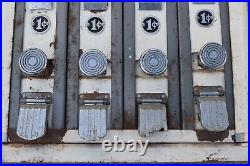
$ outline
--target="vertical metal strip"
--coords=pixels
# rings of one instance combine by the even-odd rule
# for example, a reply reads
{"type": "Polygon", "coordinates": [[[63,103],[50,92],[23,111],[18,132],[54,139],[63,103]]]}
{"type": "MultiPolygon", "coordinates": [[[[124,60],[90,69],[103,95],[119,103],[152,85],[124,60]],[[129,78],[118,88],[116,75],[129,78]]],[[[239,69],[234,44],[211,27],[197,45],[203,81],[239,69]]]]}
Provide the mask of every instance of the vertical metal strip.
{"type": "Polygon", "coordinates": [[[124,39],[124,128],[127,129],[136,129],[137,125],[136,116],[137,111],[136,110],[136,105],[135,98],[136,93],[135,74],[135,3],[126,3],[128,2],[124,3],[124,9],[123,13],[124,17],[123,31],[124,39]]]}
{"type": "Polygon", "coordinates": [[[13,130],[17,128],[17,124],[19,111],[20,103],[21,80],[21,70],[20,72],[18,61],[20,56],[23,51],[23,43],[24,27],[25,7],[25,3],[16,2],[15,15],[15,17],[13,43],[12,65],[11,78],[10,103],[9,124],[9,129],[13,130]]]}
{"type": "Polygon", "coordinates": [[[78,118],[79,108],[78,104],[79,98],[79,73],[78,64],[79,59],[80,37],[80,3],[73,2],[69,4],[68,30],[68,44],[67,73],[67,125],[67,129],[77,129],[78,127],[78,118]]]}
{"type": "Polygon", "coordinates": [[[66,61],[67,39],[67,22],[68,8],[68,4],[66,3],[57,3],[56,30],[56,34],[55,55],[55,70],[53,96],[53,102],[52,123],[52,128],[55,129],[64,129],[65,127],[65,109],[66,81],[66,61]]]}
{"type": "Polygon", "coordinates": [[[187,3],[181,2],[183,3],[178,3],[178,17],[179,25],[178,23],[179,33],[179,46],[180,68],[180,73],[181,95],[182,125],[183,129],[188,130],[193,130],[194,128],[194,122],[195,116],[193,102],[193,88],[192,66],[191,45],[190,30],[189,9],[189,4],[187,3]]]}
{"type": "Polygon", "coordinates": [[[222,3],[219,3],[220,9],[221,24],[222,44],[224,47],[226,49],[228,58],[226,63],[225,66],[225,86],[226,102],[228,114],[229,119],[230,129],[233,129],[235,125],[234,116],[235,118],[234,105],[234,101],[233,82],[232,61],[231,46],[230,27],[229,8],[228,3],[224,2],[225,3],[220,2],[222,3]]]}
{"type": "Polygon", "coordinates": [[[112,81],[111,86],[112,90],[111,99],[111,128],[114,129],[122,129],[123,127],[123,37],[122,32],[123,28],[122,15],[122,3],[111,3],[112,5],[111,32],[111,40],[112,46],[111,50],[112,60],[111,59],[112,65],[111,69],[112,71],[112,81]]]}
{"type": "Polygon", "coordinates": [[[177,28],[178,30],[177,11],[177,4],[172,2],[168,3],[167,4],[167,8],[166,6],[167,14],[167,33],[168,47],[167,45],[168,51],[168,116],[167,114],[168,122],[168,128],[171,129],[180,129],[181,127],[180,114],[180,96],[179,69],[179,65],[178,50],[179,52],[178,45],[178,33],[177,28]]]}

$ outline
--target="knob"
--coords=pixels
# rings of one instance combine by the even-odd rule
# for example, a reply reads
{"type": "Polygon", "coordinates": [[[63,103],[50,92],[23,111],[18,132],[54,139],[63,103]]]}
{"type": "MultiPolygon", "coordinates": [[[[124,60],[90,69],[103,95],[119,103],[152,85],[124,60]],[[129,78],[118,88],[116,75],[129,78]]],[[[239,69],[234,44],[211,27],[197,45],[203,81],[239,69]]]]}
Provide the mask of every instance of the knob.
{"type": "Polygon", "coordinates": [[[82,74],[89,77],[94,77],[99,76],[105,73],[105,72],[107,68],[107,59],[104,53],[98,50],[92,49],[85,52],[80,56],[79,63],[79,67],[82,74]]]}
{"type": "Polygon", "coordinates": [[[142,54],[142,55],[140,59],[140,67],[144,73],[148,74],[149,75],[157,76],[162,74],[166,71],[167,67],[167,61],[168,63],[167,57],[161,50],[155,49],[150,49],[146,51],[142,54]]]}
{"type": "Polygon", "coordinates": [[[33,49],[28,49],[24,51],[21,55],[19,59],[19,66],[22,72],[27,75],[30,76],[37,76],[43,73],[45,70],[47,66],[47,57],[45,53],[41,50],[36,48],[31,48],[33,49]]]}
{"type": "Polygon", "coordinates": [[[225,64],[227,59],[227,55],[226,51],[223,46],[217,43],[206,43],[201,49],[199,55],[199,62],[202,67],[206,69],[217,69],[223,67],[225,64]]]}

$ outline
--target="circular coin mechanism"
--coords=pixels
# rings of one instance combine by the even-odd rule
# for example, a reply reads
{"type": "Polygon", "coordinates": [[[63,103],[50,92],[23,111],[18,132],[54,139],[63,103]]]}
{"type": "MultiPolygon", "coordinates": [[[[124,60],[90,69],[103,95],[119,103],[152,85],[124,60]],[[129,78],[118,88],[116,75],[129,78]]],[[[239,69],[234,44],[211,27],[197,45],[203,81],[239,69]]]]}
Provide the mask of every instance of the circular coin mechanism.
{"type": "Polygon", "coordinates": [[[92,49],[94,50],[89,50],[82,54],[79,60],[79,66],[80,70],[82,73],[83,74],[90,77],[93,77],[101,75],[106,72],[107,66],[107,60],[105,55],[101,51],[92,49]]]}
{"type": "Polygon", "coordinates": [[[163,74],[167,68],[167,58],[165,54],[161,51],[157,49],[152,49],[145,51],[142,55],[140,59],[140,66],[143,72],[149,75],[157,76],[163,74]]]}
{"type": "Polygon", "coordinates": [[[20,57],[19,60],[19,64],[20,68],[23,73],[28,75],[31,76],[36,76],[40,74],[46,69],[47,63],[47,57],[45,53],[42,50],[35,48],[31,49],[29,49],[23,52],[20,57]]]}
{"type": "Polygon", "coordinates": [[[199,57],[200,63],[203,68],[210,69],[217,69],[223,67],[225,64],[227,59],[227,55],[226,51],[223,46],[217,43],[208,43],[204,45],[200,51],[199,57]]]}

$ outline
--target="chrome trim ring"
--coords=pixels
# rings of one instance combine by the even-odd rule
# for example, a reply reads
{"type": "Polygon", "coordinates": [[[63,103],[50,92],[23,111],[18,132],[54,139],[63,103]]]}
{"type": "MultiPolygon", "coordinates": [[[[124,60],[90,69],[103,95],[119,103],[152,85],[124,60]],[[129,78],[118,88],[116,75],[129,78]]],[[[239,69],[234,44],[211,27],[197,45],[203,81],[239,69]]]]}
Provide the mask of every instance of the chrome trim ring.
{"type": "Polygon", "coordinates": [[[19,66],[21,70],[24,74],[26,74],[30,76],[36,76],[40,74],[46,69],[47,65],[47,57],[45,53],[41,50],[37,48],[31,48],[33,49],[28,49],[24,51],[21,55],[19,59],[19,66]]]}
{"type": "Polygon", "coordinates": [[[146,51],[142,54],[142,55],[140,59],[140,67],[144,73],[149,74],[147,75],[157,76],[162,74],[166,71],[167,67],[167,63],[168,63],[167,57],[161,50],[157,49],[150,49],[146,51]]]}
{"type": "Polygon", "coordinates": [[[107,68],[107,59],[104,53],[98,50],[92,49],[87,51],[82,54],[79,60],[79,66],[80,70],[83,75],[91,77],[99,76],[103,74],[104,74],[107,68]]]}
{"type": "Polygon", "coordinates": [[[200,63],[203,68],[210,69],[217,69],[223,67],[225,64],[227,59],[227,55],[226,51],[223,46],[217,43],[208,43],[204,45],[200,51],[199,57],[200,63]]]}

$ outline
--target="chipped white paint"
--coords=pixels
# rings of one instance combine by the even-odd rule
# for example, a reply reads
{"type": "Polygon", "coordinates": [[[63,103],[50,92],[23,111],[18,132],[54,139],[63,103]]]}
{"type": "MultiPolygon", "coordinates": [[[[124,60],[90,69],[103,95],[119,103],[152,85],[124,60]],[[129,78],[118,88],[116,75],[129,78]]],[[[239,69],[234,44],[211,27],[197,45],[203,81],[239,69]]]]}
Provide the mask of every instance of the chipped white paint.
{"type": "MultiPolygon", "coordinates": [[[[207,43],[211,42],[215,42],[221,44],[222,44],[221,27],[220,14],[219,3],[205,4],[199,4],[191,3],[190,1],[189,6],[190,27],[191,45],[191,51],[192,53],[199,52],[202,47],[207,43]],[[210,11],[214,14],[215,20],[212,26],[208,27],[202,27],[197,23],[196,18],[197,13],[202,9],[206,9],[210,11]]],[[[223,73],[219,71],[208,72],[198,71],[194,71],[193,74],[193,85],[196,86],[196,85],[203,86],[220,86],[225,87],[224,84],[224,73],[223,73]]],[[[190,58],[192,58],[191,56],[190,54],[190,58]]]]}
{"type": "Polygon", "coordinates": [[[236,133],[248,133],[248,3],[229,3],[230,11],[230,17],[231,37],[232,57],[233,71],[234,93],[235,98],[234,102],[235,106],[235,117],[236,129],[236,133]]]}
{"type": "Polygon", "coordinates": [[[63,163],[96,162],[154,162],[152,163],[161,162],[203,162],[216,161],[220,162],[233,161],[235,162],[240,161],[248,161],[248,148],[244,146],[235,145],[230,143],[224,144],[203,144],[149,144],[148,148],[144,156],[140,156],[137,152],[115,152],[113,151],[109,152],[105,152],[102,148],[102,144],[75,144],[53,145],[21,145],[17,144],[13,145],[3,145],[3,162],[49,162],[63,163]]]}
{"type": "MultiPolygon", "coordinates": [[[[166,56],[167,54],[167,31],[166,10],[166,3],[162,1],[162,10],[139,10],[139,4],[137,1],[135,4],[135,48],[136,54],[135,56],[135,60],[138,61],[143,53],[147,50],[150,49],[158,49],[162,51],[166,56]],[[152,34],[145,32],[142,26],[142,24],[143,20],[147,17],[152,17],[152,16],[158,19],[160,24],[158,32],[152,34]],[[159,41],[160,37],[162,39],[159,41]]],[[[145,75],[146,74],[143,75],[138,63],[137,62],[136,71],[136,75],[144,78],[138,78],[137,76],[136,83],[136,93],[168,93],[167,87],[168,83],[166,73],[162,76],[156,79],[145,75]]]]}
{"type": "MultiPolygon", "coordinates": [[[[23,50],[25,50],[31,48],[38,48],[42,50],[46,55],[48,59],[55,59],[55,46],[56,26],[56,3],[53,3],[53,7],[52,10],[31,10],[28,3],[26,3],[26,8],[24,26],[24,28],[23,50]],[[47,16],[50,20],[50,27],[47,32],[40,34],[37,33],[33,30],[32,25],[32,20],[35,16],[39,16],[37,15],[43,15],[47,16]]],[[[33,79],[26,78],[22,79],[21,86],[21,91],[24,92],[53,92],[54,80],[54,75],[52,74],[50,78],[46,79],[37,79],[31,78],[33,79]]]]}
{"type": "Polygon", "coordinates": [[[14,17],[15,3],[7,3],[3,2],[2,5],[3,9],[2,14],[2,45],[2,60],[3,58],[2,65],[2,75],[3,73],[2,82],[2,142],[6,142],[7,140],[8,117],[9,103],[10,83],[11,66],[12,46],[13,31],[14,17]]]}
{"type": "Polygon", "coordinates": [[[26,8],[24,26],[24,30],[23,49],[25,50],[29,48],[38,48],[45,52],[46,55],[48,59],[54,59],[55,53],[54,45],[56,38],[55,40],[56,28],[56,3],[53,3],[53,9],[51,10],[32,10],[29,8],[29,4],[26,3],[26,8]],[[47,32],[42,34],[39,34],[33,30],[32,25],[32,20],[35,16],[39,16],[37,15],[45,15],[50,19],[50,23],[51,25],[47,32]]]}
{"type": "MultiPolygon", "coordinates": [[[[83,53],[84,52],[90,49],[96,49],[102,51],[110,62],[111,58],[111,4],[109,1],[108,6],[108,10],[100,12],[93,12],[88,10],[84,10],[84,6],[83,8],[84,3],[81,3],[80,18],[80,50],[81,48],[83,53]],[[99,17],[104,20],[104,28],[102,32],[97,34],[91,33],[87,28],[87,22],[90,17],[99,17]]],[[[96,78],[92,79],[81,79],[79,83],[79,93],[88,93],[99,92],[103,92],[111,94],[111,78],[103,79],[96,78]]],[[[105,75],[106,76],[111,76],[111,66],[112,65],[108,64],[107,71],[105,75]]]]}

